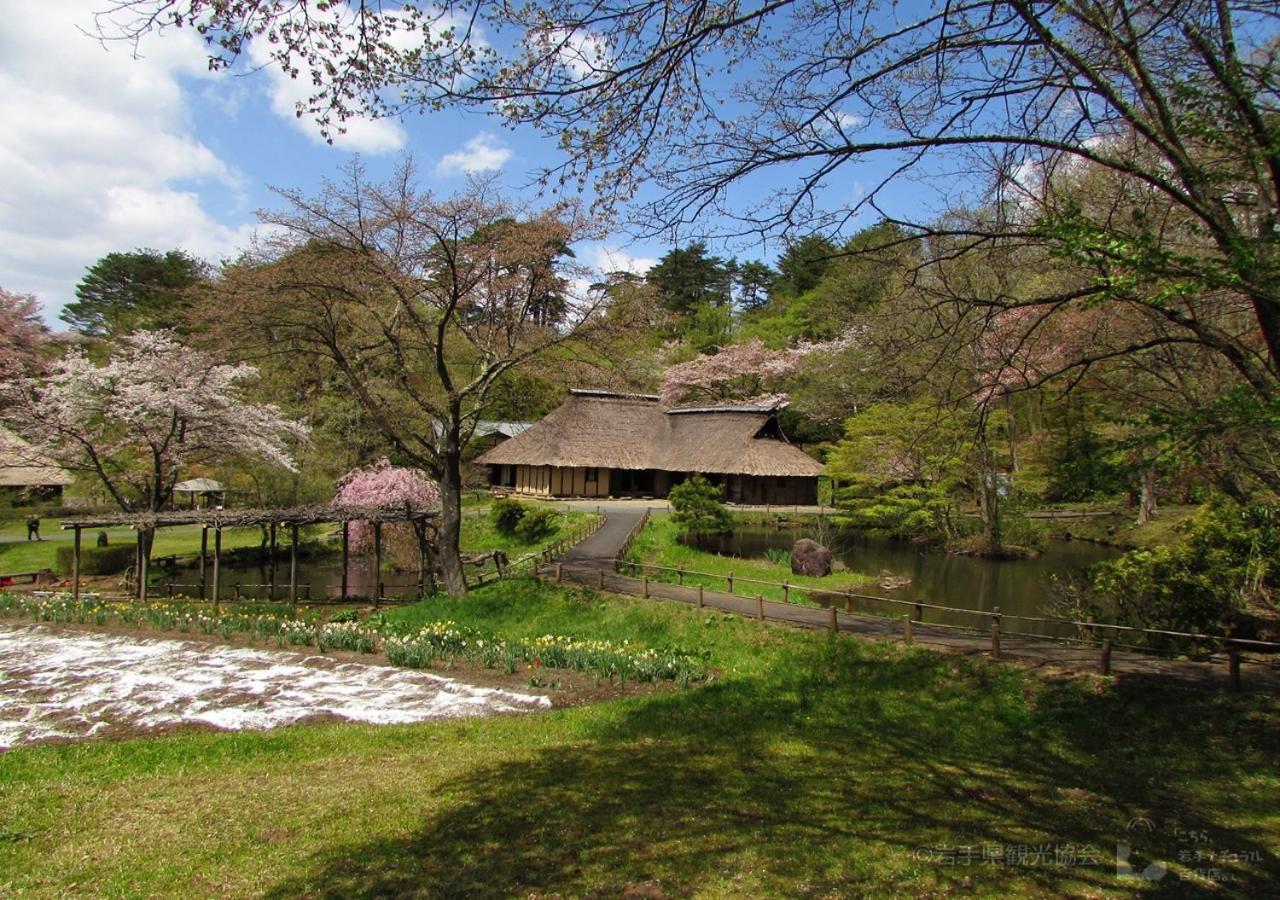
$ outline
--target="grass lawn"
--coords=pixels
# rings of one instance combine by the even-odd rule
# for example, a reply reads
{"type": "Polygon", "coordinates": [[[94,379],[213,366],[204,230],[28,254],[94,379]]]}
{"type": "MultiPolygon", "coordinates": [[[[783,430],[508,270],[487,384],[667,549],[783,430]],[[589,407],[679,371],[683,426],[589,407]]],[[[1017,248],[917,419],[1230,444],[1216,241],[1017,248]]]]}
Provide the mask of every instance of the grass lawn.
{"type": "MultiPolygon", "coordinates": [[[[460,539],[461,545],[467,553],[482,553],[501,549],[512,559],[538,551],[573,532],[597,516],[594,512],[572,510],[558,511],[556,521],[558,529],[543,539],[532,543],[522,542],[511,536],[500,533],[493,524],[493,520],[487,512],[463,517],[460,539]]],[[[533,508],[536,504],[527,504],[533,508]]]]}
{"type": "MultiPolygon", "coordinates": [[[[25,542],[25,522],[6,521],[0,524],[0,572],[24,572],[55,568],[56,547],[70,546],[73,540],[73,532],[61,530],[57,519],[41,519],[41,542],[25,542]]],[[[200,529],[195,526],[177,526],[158,530],[153,546],[153,558],[171,555],[197,554],[200,546],[200,529]]],[[[258,546],[261,540],[261,530],[255,528],[228,528],[223,530],[223,551],[248,546],[258,546]]],[[[116,529],[106,529],[111,545],[136,543],[136,532],[129,528],[116,529]]],[[[82,536],[82,546],[94,546],[99,530],[86,530],[82,536]]],[[[318,536],[321,532],[305,528],[303,538],[318,536]]],[[[287,533],[281,541],[287,547],[287,533]]]]}
{"type": "MultiPolygon", "coordinates": [[[[726,591],[726,575],[733,574],[735,578],[734,592],[743,595],[762,595],[769,600],[783,600],[782,589],[742,581],[748,579],[777,583],[786,582],[795,587],[811,587],[816,590],[835,591],[842,590],[863,591],[875,584],[875,577],[853,572],[836,573],[820,578],[792,574],[789,564],[776,563],[766,559],[749,559],[733,558],[695,549],[678,542],[676,528],[669,516],[659,514],[651,517],[630,548],[627,559],[646,564],[696,571],[707,575],[684,575],[685,585],[702,585],[708,589],[726,591]]],[[[670,572],[648,572],[651,580],[675,583],[679,576],[670,572]]],[[[809,599],[803,591],[790,591],[792,602],[807,603],[809,599]]]]}
{"type": "Polygon", "coordinates": [[[1206,892],[1191,870],[1215,866],[1222,896],[1271,897],[1280,878],[1280,720],[1275,698],[1041,679],[1010,667],[761,624],[680,606],[616,598],[517,579],[453,600],[435,598],[393,613],[417,621],[447,618],[510,638],[546,633],[706,648],[720,675],[708,685],[542,714],[411,726],[299,726],[261,734],[188,734],[126,742],[34,747],[0,754],[0,894],[352,896],[620,896],[816,896],[1195,896],[1206,892]],[[1152,860],[1167,861],[1171,872],[1157,883],[1116,876],[1116,842],[1132,838],[1139,872],[1152,860]],[[1197,851],[1217,853],[1214,864],[1178,861],[1197,851]],[[1136,817],[1151,820],[1154,832],[1125,830],[1136,817]]]}

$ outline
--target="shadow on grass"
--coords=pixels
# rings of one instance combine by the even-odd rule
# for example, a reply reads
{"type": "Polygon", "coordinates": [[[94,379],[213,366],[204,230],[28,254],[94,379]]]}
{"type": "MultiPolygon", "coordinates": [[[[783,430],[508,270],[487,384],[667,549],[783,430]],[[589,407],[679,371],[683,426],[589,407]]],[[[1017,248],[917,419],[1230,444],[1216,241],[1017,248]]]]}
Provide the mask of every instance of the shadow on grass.
{"type": "Polygon", "coordinates": [[[603,896],[714,893],[799,896],[961,893],[1128,894],[1142,887],[1157,897],[1201,894],[1205,888],[1171,874],[1156,882],[1117,879],[1114,854],[1131,818],[1151,819],[1155,831],[1141,833],[1136,868],[1198,849],[1234,852],[1239,859],[1217,864],[1226,893],[1266,897],[1280,879],[1276,848],[1261,841],[1276,800],[1245,788],[1245,779],[1264,774],[1273,788],[1277,739],[1263,700],[1181,692],[1093,692],[1079,683],[1040,682],[1001,668],[920,653],[901,656],[848,640],[780,654],[774,673],[626,703],[588,742],[568,743],[479,770],[452,786],[454,799],[425,812],[414,834],[330,848],[313,860],[310,874],[275,885],[268,896],[505,896],[555,892],[603,896]],[[1007,856],[1004,862],[981,861],[983,850],[1007,856]],[[1208,836],[1200,848],[1186,835],[1208,836]]]}

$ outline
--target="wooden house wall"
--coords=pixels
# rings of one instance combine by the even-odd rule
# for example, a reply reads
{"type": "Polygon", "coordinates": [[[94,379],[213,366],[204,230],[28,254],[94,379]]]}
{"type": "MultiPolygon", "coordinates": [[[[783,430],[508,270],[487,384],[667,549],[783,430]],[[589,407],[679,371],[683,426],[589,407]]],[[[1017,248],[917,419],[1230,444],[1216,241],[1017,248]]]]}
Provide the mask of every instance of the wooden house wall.
{"type": "Polygon", "coordinates": [[[585,467],[516,466],[515,492],[543,496],[598,497],[608,497],[610,489],[610,470],[606,468],[597,468],[597,480],[591,483],[586,480],[587,471],[585,467]]]}

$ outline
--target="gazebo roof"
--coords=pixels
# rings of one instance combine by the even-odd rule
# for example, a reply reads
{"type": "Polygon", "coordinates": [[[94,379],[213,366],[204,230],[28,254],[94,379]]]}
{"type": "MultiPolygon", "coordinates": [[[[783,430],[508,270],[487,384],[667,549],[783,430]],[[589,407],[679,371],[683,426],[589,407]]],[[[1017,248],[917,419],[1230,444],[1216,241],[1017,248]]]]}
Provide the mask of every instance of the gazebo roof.
{"type": "Polygon", "coordinates": [[[438,508],[405,503],[382,506],[355,506],[323,505],[275,509],[231,509],[177,510],[156,512],[114,513],[69,517],[62,519],[62,528],[100,528],[115,527],[154,528],[187,525],[198,525],[217,528],[270,525],[305,525],[359,521],[382,523],[429,520],[441,515],[438,508]]]}
{"type": "Polygon", "coordinates": [[[176,483],[173,488],[174,492],[193,493],[217,493],[225,491],[225,487],[219,482],[211,478],[199,477],[176,483]]]}

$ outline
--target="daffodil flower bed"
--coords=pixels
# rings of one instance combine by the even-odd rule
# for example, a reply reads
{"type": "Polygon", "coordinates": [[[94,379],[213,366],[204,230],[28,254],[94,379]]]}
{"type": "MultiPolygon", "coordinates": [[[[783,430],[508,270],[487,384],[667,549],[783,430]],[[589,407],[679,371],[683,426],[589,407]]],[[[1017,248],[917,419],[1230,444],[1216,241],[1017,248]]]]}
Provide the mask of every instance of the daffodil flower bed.
{"type": "Polygon", "coordinates": [[[503,667],[510,673],[519,661],[534,667],[569,669],[591,673],[597,678],[644,681],[673,680],[682,686],[706,679],[707,672],[705,656],[670,646],[659,649],[633,648],[628,641],[579,640],[566,636],[550,634],[526,640],[501,640],[473,629],[460,627],[452,621],[429,623],[411,634],[389,635],[383,641],[388,660],[397,665],[415,668],[428,666],[436,659],[466,659],[479,662],[489,668],[503,667]]]}
{"type": "Polygon", "coordinates": [[[706,655],[668,646],[658,649],[632,647],[629,641],[578,640],[568,636],[548,634],[534,639],[506,640],[448,621],[430,623],[411,633],[378,615],[361,622],[298,617],[286,606],[268,606],[257,611],[235,610],[215,614],[207,607],[192,603],[142,604],[109,602],[90,596],[75,600],[70,593],[39,597],[0,593],[0,617],[17,617],[58,624],[121,624],[151,627],[160,630],[223,636],[250,635],[259,640],[274,640],[281,646],[304,646],[371,653],[382,651],[393,665],[422,669],[437,661],[466,660],[511,673],[522,663],[532,668],[569,669],[589,673],[600,679],[651,682],[670,679],[682,686],[707,678],[706,655]]]}

